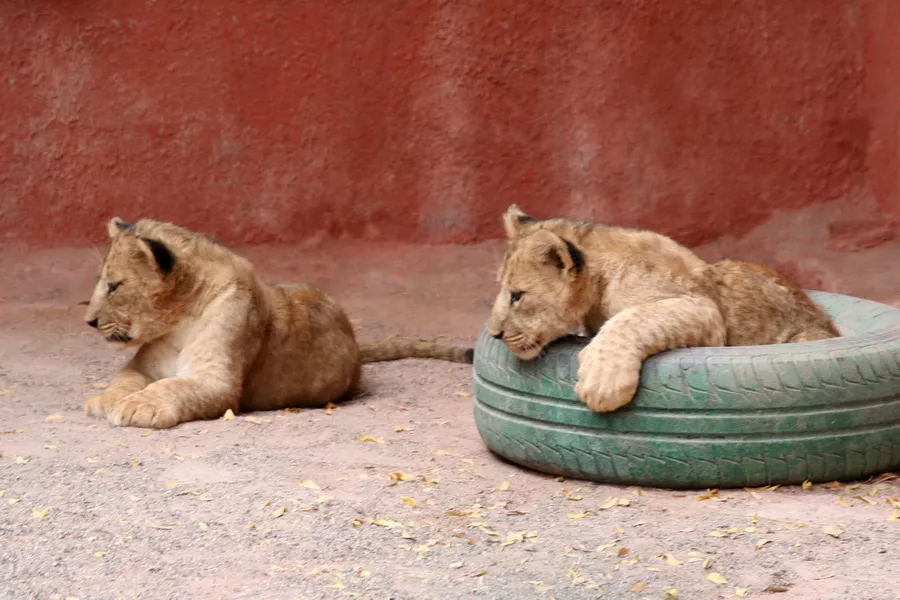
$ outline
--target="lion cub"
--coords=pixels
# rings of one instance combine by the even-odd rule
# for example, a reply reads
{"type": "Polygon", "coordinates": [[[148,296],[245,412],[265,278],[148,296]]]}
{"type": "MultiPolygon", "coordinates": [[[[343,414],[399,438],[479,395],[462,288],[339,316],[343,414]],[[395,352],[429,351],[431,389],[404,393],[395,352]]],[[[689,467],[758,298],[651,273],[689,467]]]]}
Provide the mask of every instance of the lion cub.
{"type": "Polygon", "coordinates": [[[221,417],[226,411],[274,410],[289,407],[320,407],[346,396],[358,382],[362,363],[417,357],[471,363],[472,350],[431,343],[400,340],[358,345],[349,321],[334,299],[307,285],[273,285],[258,278],[250,262],[207,237],[172,224],[145,219],[132,224],[115,217],[107,225],[110,242],[85,319],[109,341],[139,347],[103,394],[86,401],[86,413],[107,418],[112,425],[166,428],[188,421],[221,417]]]}
{"type": "Polygon", "coordinates": [[[574,331],[586,331],[593,338],[580,353],[576,394],[591,409],[603,412],[613,411],[629,403],[637,390],[643,360],[661,351],[685,347],[760,344],[817,340],[839,335],[829,317],[797,286],[762,266],[728,260],[711,266],[687,249],[662,234],[558,218],[538,221],[512,205],[503,217],[509,244],[498,277],[501,288],[489,318],[489,333],[502,341],[521,360],[535,359],[547,344],[574,331]]]}

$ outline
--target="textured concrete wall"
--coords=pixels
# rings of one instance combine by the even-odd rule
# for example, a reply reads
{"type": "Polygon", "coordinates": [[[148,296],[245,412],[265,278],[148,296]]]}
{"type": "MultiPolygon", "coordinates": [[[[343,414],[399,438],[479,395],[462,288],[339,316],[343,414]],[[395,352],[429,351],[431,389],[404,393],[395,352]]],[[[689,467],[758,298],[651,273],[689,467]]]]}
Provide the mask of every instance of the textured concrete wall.
{"type": "MultiPolygon", "coordinates": [[[[115,213],[127,218],[157,216],[201,228],[230,242],[296,241],[320,235],[406,240],[464,242],[500,235],[499,213],[513,201],[537,215],[576,214],[610,222],[656,228],[691,244],[748,229],[778,208],[796,208],[843,196],[865,179],[873,124],[883,128],[892,116],[871,117],[876,98],[896,103],[896,87],[875,92],[866,82],[866,68],[878,48],[867,32],[883,24],[868,18],[863,0],[679,0],[530,0],[289,1],[5,0],[0,9],[0,239],[37,245],[84,244],[104,238],[100,221],[115,213]]],[[[878,193],[897,196],[896,168],[884,168],[878,193]]],[[[896,28],[881,30],[883,45],[896,47],[896,28]]],[[[896,154],[897,136],[884,143],[896,154]]]]}

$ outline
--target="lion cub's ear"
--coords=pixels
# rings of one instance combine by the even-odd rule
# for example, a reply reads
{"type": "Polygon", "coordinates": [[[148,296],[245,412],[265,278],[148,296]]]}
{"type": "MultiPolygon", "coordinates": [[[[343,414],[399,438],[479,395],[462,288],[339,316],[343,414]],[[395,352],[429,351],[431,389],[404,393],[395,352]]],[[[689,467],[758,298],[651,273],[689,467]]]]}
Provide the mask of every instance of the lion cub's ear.
{"type": "Polygon", "coordinates": [[[580,273],[585,264],[585,258],[583,252],[572,242],[548,231],[540,231],[533,236],[533,251],[538,259],[543,263],[563,273],[580,273]]]}
{"type": "Polygon", "coordinates": [[[139,238],[142,246],[149,259],[155,264],[164,277],[172,272],[175,266],[176,258],[173,252],[163,243],[154,239],[144,238],[139,238]]]}
{"type": "Polygon", "coordinates": [[[111,239],[120,233],[132,228],[134,223],[127,222],[119,217],[115,216],[110,219],[107,225],[108,234],[111,239]]]}
{"type": "Polygon", "coordinates": [[[512,204],[505,213],[503,219],[505,229],[507,236],[510,240],[515,239],[519,234],[522,223],[533,222],[537,220],[523,212],[516,204],[512,204]]]}

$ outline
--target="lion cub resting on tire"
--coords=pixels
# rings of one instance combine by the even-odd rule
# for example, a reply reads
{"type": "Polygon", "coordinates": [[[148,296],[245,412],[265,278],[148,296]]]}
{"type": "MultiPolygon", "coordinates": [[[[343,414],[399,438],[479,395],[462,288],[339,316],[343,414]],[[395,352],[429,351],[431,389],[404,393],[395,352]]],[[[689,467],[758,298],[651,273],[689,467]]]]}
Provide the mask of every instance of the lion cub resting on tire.
{"type": "Polygon", "coordinates": [[[145,219],[131,224],[114,217],[107,226],[111,240],[85,319],[109,341],[140,347],[102,395],[89,399],[85,409],[90,416],[106,416],[112,425],[166,428],[188,421],[221,417],[226,411],[274,410],[289,407],[322,407],[347,395],[358,382],[362,363],[405,358],[431,358],[470,363],[472,351],[429,342],[397,341],[358,345],[347,317],[334,300],[312,287],[272,285],[257,278],[251,263],[207,237],[172,224],[145,219]]]}
{"type": "Polygon", "coordinates": [[[586,331],[594,337],[580,353],[576,394],[591,409],[602,412],[613,411],[629,403],[637,390],[643,360],[661,351],[685,347],[764,344],[819,340],[839,335],[830,318],[796,285],[759,265],[729,260],[710,265],[668,237],[656,233],[558,218],[538,221],[512,205],[503,217],[509,244],[498,276],[501,287],[490,316],[489,333],[502,341],[521,360],[533,360],[548,343],[576,331],[586,331]]]}

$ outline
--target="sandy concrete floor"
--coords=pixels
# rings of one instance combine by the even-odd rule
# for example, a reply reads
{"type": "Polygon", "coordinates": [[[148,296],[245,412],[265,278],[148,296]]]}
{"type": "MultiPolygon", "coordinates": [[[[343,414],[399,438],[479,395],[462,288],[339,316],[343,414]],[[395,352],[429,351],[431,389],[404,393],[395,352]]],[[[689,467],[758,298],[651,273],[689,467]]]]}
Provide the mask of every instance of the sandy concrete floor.
{"type": "MultiPolygon", "coordinates": [[[[114,428],[82,414],[82,401],[103,386],[127,355],[108,346],[83,323],[79,301],[87,299],[99,259],[96,250],[58,250],[0,255],[0,540],[0,599],[38,598],[377,598],[381,599],[520,598],[668,598],[709,599],[734,597],[886,600],[900,598],[900,528],[887,499],[900,497],[900,484],[895,476],[842,485],[749,490],[677,492],[562,481],[505,463],[485,450],[472,421],[469,368],[432,361],[404,361],[365,367],[365,396],[336,409],[252,414],[235,419],[186,424],[165,432],[114,428]]],[[[267,277],[313,283],[338,296],[364,338],[399,333],[471,343],[489,311],[501,246],[425,247],[336,243],[330,246],[250,249],[245,252],[267,277]]]]}

